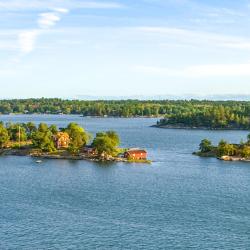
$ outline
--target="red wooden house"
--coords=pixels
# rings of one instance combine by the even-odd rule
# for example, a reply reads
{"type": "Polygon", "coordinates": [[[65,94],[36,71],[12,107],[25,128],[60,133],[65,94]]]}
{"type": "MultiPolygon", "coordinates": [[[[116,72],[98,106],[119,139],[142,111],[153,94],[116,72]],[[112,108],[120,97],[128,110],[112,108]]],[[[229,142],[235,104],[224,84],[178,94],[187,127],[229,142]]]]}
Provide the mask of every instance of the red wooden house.
{"type": "Polygon", "coordinates": [[[129,150],[124,153],[124,157],[128,159],[142,160],[146,160],[147,158],[147,151],[140,149],[131,149],[129,150]]]}

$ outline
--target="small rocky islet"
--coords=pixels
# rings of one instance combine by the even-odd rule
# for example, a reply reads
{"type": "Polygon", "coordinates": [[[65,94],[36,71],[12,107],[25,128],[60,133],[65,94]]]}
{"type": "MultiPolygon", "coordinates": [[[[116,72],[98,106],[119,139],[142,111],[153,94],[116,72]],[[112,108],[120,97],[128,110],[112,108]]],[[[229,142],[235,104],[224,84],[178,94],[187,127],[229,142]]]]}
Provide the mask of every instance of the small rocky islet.
{"type": "Polygon", "coordinates": [[[198,152],[194,152],[193,154],[201,157],[215,157],[219,159],[219,160],[228,161],[235,161],[250,162],[250,134],[249,134],[246,141],[238,144],[229,143],[225,140],[221,140],[217,146],[214,146],[211,141],[207,139],[203,139],[200,144],[199,146],[199,150],[198,152]]]}

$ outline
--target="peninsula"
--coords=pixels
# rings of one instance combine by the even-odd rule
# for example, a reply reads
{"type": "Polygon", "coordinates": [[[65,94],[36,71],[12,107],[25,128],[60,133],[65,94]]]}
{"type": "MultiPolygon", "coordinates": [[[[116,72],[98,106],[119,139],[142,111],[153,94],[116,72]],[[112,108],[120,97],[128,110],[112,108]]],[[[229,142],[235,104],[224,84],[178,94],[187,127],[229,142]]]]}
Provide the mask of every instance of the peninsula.
{"type": "Polygon", "coordinates": [[[185,105],[181,105],[178,107],[173,107],[172,111],[166,114],[164,118],[158,121],[155,127],[164,128],[189,129],[196,129],[219,130],[250,130],[250,106],[248,102],[243,103],[237,102],[202,102],[194,103],[190,102],[185,105]]]}

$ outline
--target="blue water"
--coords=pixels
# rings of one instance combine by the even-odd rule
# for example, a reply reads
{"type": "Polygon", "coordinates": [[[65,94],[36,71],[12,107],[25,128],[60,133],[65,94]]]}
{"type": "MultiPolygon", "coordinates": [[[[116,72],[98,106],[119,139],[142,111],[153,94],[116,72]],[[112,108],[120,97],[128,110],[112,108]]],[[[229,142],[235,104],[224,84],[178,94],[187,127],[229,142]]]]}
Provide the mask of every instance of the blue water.
{"type": "Polygon", "coordinates": [[[71,121],[76,121],[93,133],[102,130],[113,129],[119,132],[124,147],[136,146],[148,149],[150,159],[154,160],[153,165],[116,163],[112,164],[100,164],[81,161],[69,161],[49,160],[37,165],[34,159],[26,157],[0,157],[0,249],[137,249],[250,249],[250,163],[223,162],[210,158],[206,159],[193,156],[191,153],[196,150],[200,140],[206,137],[212,139],[214,143],[223,138],[236,143],[247,136],[247,131],[208,131],[174,130],[152,128],[148,126],[155,123],[155,119],[113,119],[83,118],[76,116],[43,116],[1,116],[0,120],[25,122],[29,121],[55,123],[62,127],[71,121]]]}

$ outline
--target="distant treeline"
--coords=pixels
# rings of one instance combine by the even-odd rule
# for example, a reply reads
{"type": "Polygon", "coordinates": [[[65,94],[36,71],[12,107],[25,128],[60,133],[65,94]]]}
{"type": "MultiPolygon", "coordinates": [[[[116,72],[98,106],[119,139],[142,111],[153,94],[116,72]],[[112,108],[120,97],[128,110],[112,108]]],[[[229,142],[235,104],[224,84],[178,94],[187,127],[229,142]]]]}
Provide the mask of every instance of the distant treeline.
{"type": "Polygon", "coordinates": [[[109,101],[86,101],[76,100],[48,99],[43,98],[39,99],[4,100],[0,100],[0,114],[20,113],[35,114],[33,113],[52,114],[77,114],[85,116],[99,116],[128,117],[158,117],[162,116],[166,117],[159,122],[160,125],[174,125],[179,124],[184,126],[197,127],[222,128],[232,127],[233,128],[250,128],[249,120],[250,116],[250,102],[238,101],[216,101],[180,100],[176,101],[172,100],[146,101],[133,100],[109,101]]]}

